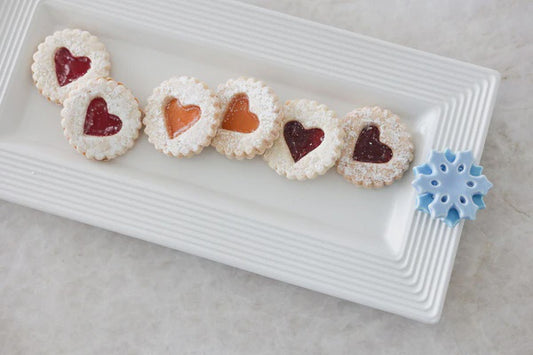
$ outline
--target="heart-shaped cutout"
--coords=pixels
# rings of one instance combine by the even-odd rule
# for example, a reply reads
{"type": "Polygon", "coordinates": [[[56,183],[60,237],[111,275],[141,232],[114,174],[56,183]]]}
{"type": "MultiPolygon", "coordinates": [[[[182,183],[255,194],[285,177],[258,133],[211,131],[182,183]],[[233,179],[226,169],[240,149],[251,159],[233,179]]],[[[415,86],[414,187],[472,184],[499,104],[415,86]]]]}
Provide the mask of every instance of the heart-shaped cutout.
{"type": "Polygon", "coordinates": [[[379,139],[380,135],[380,131],[378,127],[374,125],[369,125],[361,130],[354,149],[353,158],[356,161],[372,163],[385,163],[391,160],[393,153],[392,149],[385,144],[381,143],[379,139]]]}
{"type": "Polygon", "coordinates": [[[225,113],[222,125],[222,128],[228,130],[243,133],[252,133],[259,127],[259,121],[258,116],[249,111],[249,101],[248,96],[244,93],[238,93],[233,96],[225,113]]]}
{"type": "Polygon", "coordinates": [[[186,131],[196,123],[201,118],[201,110],[199,106],[193,105],[182,106],[178,99],[171,99],[165,107],[165,117],[167,132],[170,139],[176,138],[182,133],[186,131]]]}
{"type": "Polygon", "coordinates": [[[318,128],[305,129],[301,123],[297,121],[290,121],[285,124],[284,129],[284,137],[292,157],[295,163],[297,162],[320,145],[323,141],[324,137],[324,132],[322,129],[318,128]]]}
{"type": "Polygon", "coordinates": [[[84,124],[84,134],[92,136],[111,136],[116,134],[122,129],[122,121],[118,116],[108,113],[107,104],[103,98],[97,97],[91,101],[88,107],[84,124]]]}
{"type": "Polygon", "coordinates": [[[54,57],[56,73],[58,84],[62,87],[74,81],[87,73],[91,66],[91,62],[90,58],[84,56],[76,57],[65,47],[57,49],[54,57]]]}

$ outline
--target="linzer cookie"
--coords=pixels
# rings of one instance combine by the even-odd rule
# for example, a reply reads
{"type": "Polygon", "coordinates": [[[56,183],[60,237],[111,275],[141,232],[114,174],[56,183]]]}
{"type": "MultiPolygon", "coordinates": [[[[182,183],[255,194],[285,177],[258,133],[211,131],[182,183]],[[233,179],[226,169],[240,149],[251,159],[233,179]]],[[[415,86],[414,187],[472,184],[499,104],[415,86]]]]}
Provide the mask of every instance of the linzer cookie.
{"type": "Polygon", "coordinates": [[[143,121],[146,127],[145,132],[156,149],[168,155],[179,157],[187,157],[201,152],[203,148],[209,145],[216,133],[221,121],[220,103],[215,94],[208,88],[206,84],[194,78],[183,76],[172,78],[162,83],[155,89],[149,98],[146,108],[146,115],[143,121]]]}
{"type": "Polygon", "coordinates": [[[281,126],[282,114],[278,102],[278,98],[271,89],[262,82],[251,78],[239,78],[230,80],[219,86],[217,94],[221,104],[223,114],[221,126],[211,144],[221,153],[230,158],[242,159],[246,158],[250,159],[259,154],[263,154],[265,150],[272,146],[274,140],[278,137],[281,126]]]}
{"type": "Polygon", "coordinates": [[[37,51],[33,56],[34,61],[31,67],[35,84],[39,91],[51,101],[60,104],[66,99],[70,91],[78,85],[86,82],[91,79],[109,76],[110,66],[109,55],[104,45],[94,36],[88,32],[75,29],[65,29],[47,37],[44,42],[39,45],[37,51]]]}
{"type": "Polygon", "coordinates": [[[125,86],[110,79],[98,78],[89,81],[84,85],[73,90],[65,101],[61,114],[62,119],[61,123],[66,137],[71,145],[78,151],[90,159],[101,160],[108,160],[123,154],[132,147],[139,133],[141,126],[141,113],[137,100],[125,86]]]}
{"type": "Polygon", "coordinates": [[[374,188],[392,184],[396,180],[402,177],[413,158],[414,147],[410,134],[400,121],[399,117],[388,110],[377,107],[364,107],[351,111],[343,120],[343,124],[346,135],[345,142],[338,165],[337,170],[347,180],[357,185],[369,188],[374,188]]]}
{"type": "Polygon", "coordinates": [[[344,136],[344,130],[334,111],[330,110],[325,106],[314,101],[302,99],[287,101],[283,108],[284,117],[282,133],[271,148],[265,153],[264,158],[277,173],[291,179],[303,180],[310,179],[327,172],[336,162],[340,155],[344,136]]]}

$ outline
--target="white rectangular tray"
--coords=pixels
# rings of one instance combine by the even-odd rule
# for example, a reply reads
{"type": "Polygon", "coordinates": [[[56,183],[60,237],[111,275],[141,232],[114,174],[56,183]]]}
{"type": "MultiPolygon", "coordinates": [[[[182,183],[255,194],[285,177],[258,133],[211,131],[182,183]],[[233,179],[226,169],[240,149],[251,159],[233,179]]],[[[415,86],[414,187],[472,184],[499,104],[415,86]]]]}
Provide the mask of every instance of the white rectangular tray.
{"type": "Polygon", "coordinates": [[[495,71],[455,61],[236,2],[180,1],[163,4],[156,1],[52,0],[3,1],[0,16],[0,198],[174,248],[314,290],[426,322],[439,320],[463,224],[451,229],[414,210],[415,192],[410,186],[411,172],[393,186],[373,191],[360,189],[344,181],[334,170],[312,181],[294,182],[278,176],[259,158],[249,161],[230,161],[210,148],[192,159],[178,160],[161,155],[142,137],[131,152],[113,162],[99,163],[86,160],[69,146],[60,131],[59,107],[46,101],[33,86],[30,70],[33,52],[45,36],[65,27],[83,28],[102,38],[111,54],[113,77],[129,86],[142,103],[158,83],[176,74],[199,77],[213,87],[229,78],[243,75],[260,78],[270,84],[282,99],[309,98],[325,103],[341,115],[358,106],[376,104],[398,112],[414,136],[416,151],[414,165],[422,162],[431,149],[471,149],[479,162],[500,77],[495,71]]]}

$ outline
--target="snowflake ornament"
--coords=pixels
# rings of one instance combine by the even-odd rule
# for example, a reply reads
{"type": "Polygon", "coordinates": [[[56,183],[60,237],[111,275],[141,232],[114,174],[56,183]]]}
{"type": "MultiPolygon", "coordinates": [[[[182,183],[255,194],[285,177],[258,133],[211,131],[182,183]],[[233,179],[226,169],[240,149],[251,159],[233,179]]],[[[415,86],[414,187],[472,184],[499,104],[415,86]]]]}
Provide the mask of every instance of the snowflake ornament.
{"type": "Polygon", "coordinates": [[[432,151],[427,163],[414,168],[415,178],[412,184],[418,192],[417,203],[417,209],[429,214],[434,218],[442,219],[448,226],[453,227],[462,219],[474,220],[478,209],[486,208],[482,197],[487,194],[492,185],[485,176],[481,175],[482,167],[474,164],[474,159],[471,151],[461,151],[456,154],[449,150],[444,152],[432,151]]]}

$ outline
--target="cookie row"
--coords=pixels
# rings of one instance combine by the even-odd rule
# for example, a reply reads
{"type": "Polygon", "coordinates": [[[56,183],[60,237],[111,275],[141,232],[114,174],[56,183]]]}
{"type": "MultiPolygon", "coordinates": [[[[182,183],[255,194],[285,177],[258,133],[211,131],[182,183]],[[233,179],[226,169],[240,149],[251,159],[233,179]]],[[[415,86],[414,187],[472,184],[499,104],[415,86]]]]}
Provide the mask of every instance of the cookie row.
{"type": "Polygon", "coordinates": [[[176,157],[184,157],[199,153],[206,146],[210,144],[227,157],[241,159],[263,154],[270,167],[281,175],[297,180],[311,179],[326,172],[338,162],[337,171],[352,183],[368,187],[378,187],[390,184],[401,177],[412,161],[414,148],[410,135],[398,117],[389,111],[376,107],[367,107],[354,110],[339,120],[334,112],[318,102],[303,99],[287,101],[280,109],[276,93],[262,82],[251,78],[232,79],[219,86],[216,95],[205,84],[191,77],[177,77],[165,81],[157,87],[149,98],[144,117],[145,131],[151,143],[161,152],[176,157]]]}
{"type": "MultiPolygon", "coordinates": [[[[211,144],[221,153],[231,158],[244,159],[264,154],[264,158],[278,174],[301,180],[313,178],[324,173],[338,162],[337,170],[350,182],[367,187],[378,187],[390,184],[403,175],[413,157],[413,145],[409,134],[396,115],[377,107],[358,108],[341,119],[337,118],[335,112],[311,100],[288,100],[281,108],[274,92],[262,82],[251,78],[232,79],[221,85],[215,93],[204,83],[194,78],[182,76],[169,79],[159,85],[148,99],[143,120],[149,141],[161,152],[175,157],[187,157],[201,152],[203,148],[211,144]]],[[[110,66],[109,57],[103,44],[87,32],[76,30],[64,30],[49,36],[34,55],[33,78],[39,90],[52,101],[63,104],[62,123],[65,135],[75,148],[89,158],[99,160],[108,160],[124,153],[132,147],[141,127],[141,110],[133,94],[122,85],[108,78],[110,66]]]]}

